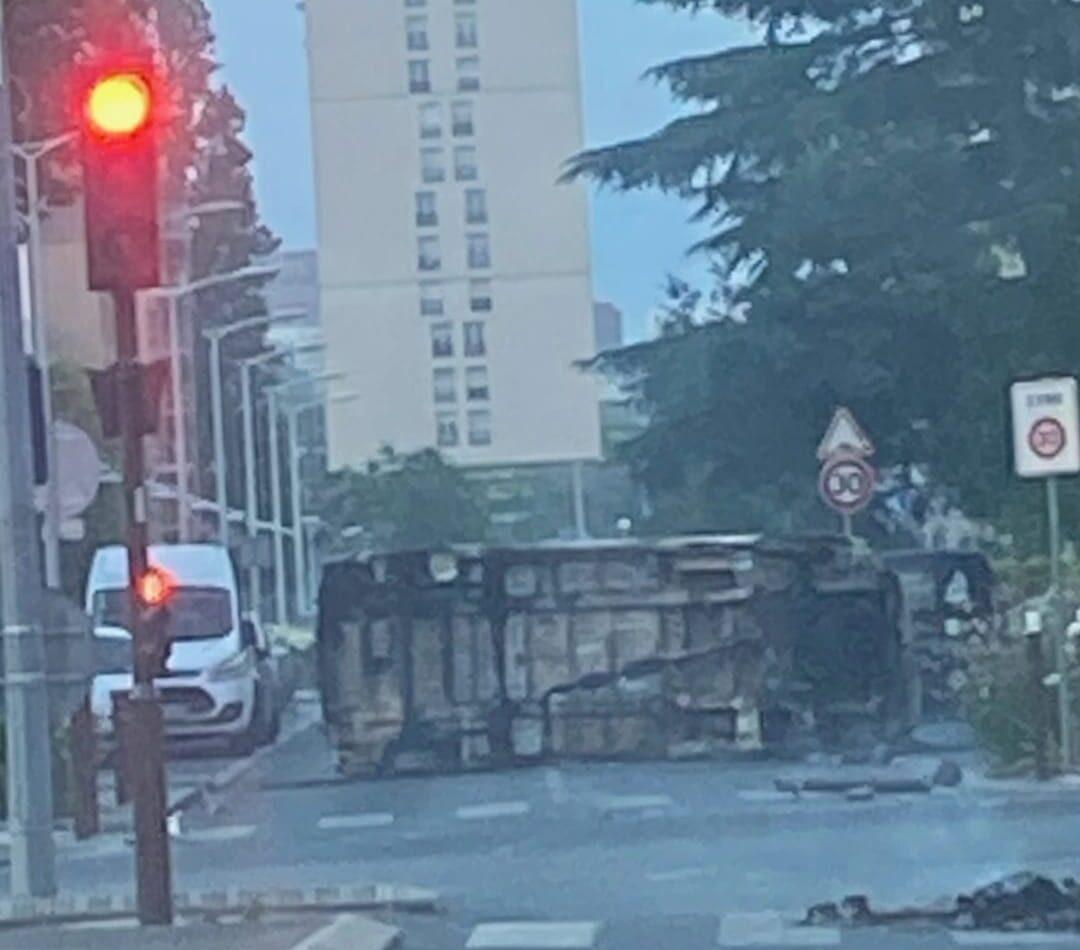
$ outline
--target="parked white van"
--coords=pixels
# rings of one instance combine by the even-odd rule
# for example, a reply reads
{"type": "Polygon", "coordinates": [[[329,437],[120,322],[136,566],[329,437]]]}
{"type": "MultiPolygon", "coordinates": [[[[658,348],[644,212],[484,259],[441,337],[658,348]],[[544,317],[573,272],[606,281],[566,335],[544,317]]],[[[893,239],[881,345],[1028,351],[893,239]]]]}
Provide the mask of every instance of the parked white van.
{"type": "MultiPolygon", "coordinates": [[[[236,576],[228,552],[221,546],[205,544],[150,545],[149,562],[169,573],[175,585],[170,605],[169,632],[172,645],[166,675],[156,680],[162,703],[167,738],[223,738],[239,753],[248,752],[275,727],[273,701],[259,685],[260,653],[267,645],[254,642],[253,624],[241,620],[236,576]]],[[[119,545],[97,550],[88,577],[85,608],[93,623],[100,661],[92,692],[92,708],[99,733],[111,734],[112,693],[129,690],[132,684],[130,639],[128,623],[129,600],[127,551],[119,545]]]]}

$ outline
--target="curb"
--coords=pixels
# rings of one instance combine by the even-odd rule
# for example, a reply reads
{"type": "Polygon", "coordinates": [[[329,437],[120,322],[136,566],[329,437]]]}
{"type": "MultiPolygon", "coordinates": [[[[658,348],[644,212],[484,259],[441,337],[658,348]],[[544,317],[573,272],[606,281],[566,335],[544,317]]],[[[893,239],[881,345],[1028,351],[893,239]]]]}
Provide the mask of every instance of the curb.
{"type": "MultiPolygon", "coordinates": [[[[438,911],[438,893],[421,888],[384,884],[264,890],[238,888],[201,892],[183,891],[174,893],[174,909],[179,914],[239,914],[255,916],[265,913],[353,912],[392,911],[415,913],[434,913],[438,911]]],[[[62,895],[52,898],[0,899],[0,929],[12,929],[31,925],[73,923],[130,919],[136,912],[135,895],[129,891],[107,894],[62,895]]]]}

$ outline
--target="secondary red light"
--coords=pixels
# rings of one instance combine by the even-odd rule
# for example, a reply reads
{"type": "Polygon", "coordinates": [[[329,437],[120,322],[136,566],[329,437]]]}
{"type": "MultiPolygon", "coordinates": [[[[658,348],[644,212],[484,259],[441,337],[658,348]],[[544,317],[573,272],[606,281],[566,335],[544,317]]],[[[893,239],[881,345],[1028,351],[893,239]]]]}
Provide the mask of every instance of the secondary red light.
{"type": "Polygon", "coordinates": [[[171,599],[175,586],[173,578],[165,571],[156,567],[150,567],[136,580],[136,595],[142,606],[154,608],[163,606],[171,599]]]}
{"type": "Polygon", "coordinates": [[[153,108],[153,97],[150,84],[144,76],[137,72],[123,71],[101,77],[91,87],[86,97],[85,108],[86,119],[92,131],[105,138],[116,138],[129,137],[139,132],[150,122],[153,108]]]}

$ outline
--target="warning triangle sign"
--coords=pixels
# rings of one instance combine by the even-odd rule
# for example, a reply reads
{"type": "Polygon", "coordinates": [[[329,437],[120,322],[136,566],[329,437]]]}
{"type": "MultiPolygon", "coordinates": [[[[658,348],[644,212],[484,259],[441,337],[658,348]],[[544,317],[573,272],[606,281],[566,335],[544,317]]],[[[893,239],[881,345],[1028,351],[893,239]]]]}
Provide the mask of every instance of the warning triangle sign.
{"type": "Polygon", "coordinates": [[[851,454],[861,457],[869,457],[876,451],[873,444],[859,425],[848,408],[840,407],[836,411],[825,435],[817,451],[818,460],[824,461],[838,454],[851,454]]]}

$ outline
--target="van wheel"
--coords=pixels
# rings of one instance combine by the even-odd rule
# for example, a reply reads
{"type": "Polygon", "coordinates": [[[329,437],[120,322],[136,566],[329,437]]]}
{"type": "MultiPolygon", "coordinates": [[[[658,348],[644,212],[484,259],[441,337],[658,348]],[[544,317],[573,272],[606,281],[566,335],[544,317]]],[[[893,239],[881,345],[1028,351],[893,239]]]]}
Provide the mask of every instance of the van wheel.
{"type": "Polygon", "coordinates": [[[230,753],[235,756],[244,757],[252,754],[257,748],[262,730],[261,720],[262,720],[261,704],[256,695],[256,705],[249,723],[243,732],[229,738],[228,747],[230,753]]]}

